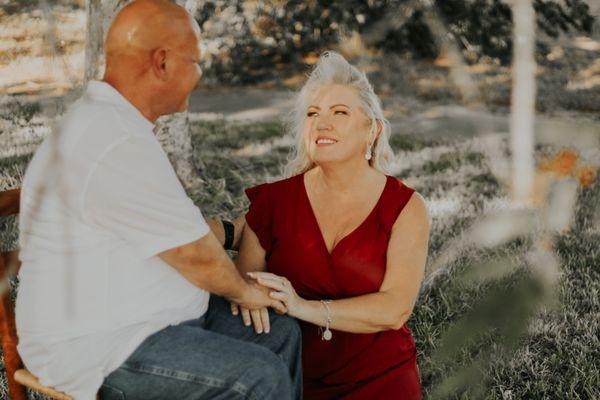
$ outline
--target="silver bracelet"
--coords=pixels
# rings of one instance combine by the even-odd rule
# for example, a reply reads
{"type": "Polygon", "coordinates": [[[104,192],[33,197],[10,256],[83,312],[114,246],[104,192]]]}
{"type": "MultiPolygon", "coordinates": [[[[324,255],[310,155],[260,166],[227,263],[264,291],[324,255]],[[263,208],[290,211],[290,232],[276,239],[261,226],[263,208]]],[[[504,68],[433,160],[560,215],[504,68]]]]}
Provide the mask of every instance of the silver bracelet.
{"type": "Polygon", "coordinates": [[[326,311],[326,321],[325,330],[323,331],[322,327],[319,327],[322,336],[322,340],[326,340],[327,341],[331,340],[332,337],[332,333],[330,329],[330,324],[332,323],[331,312],[330,313],[329,303],[331,303],[331,300],[321,300],[320,302],[322,303],[326,311]]]}

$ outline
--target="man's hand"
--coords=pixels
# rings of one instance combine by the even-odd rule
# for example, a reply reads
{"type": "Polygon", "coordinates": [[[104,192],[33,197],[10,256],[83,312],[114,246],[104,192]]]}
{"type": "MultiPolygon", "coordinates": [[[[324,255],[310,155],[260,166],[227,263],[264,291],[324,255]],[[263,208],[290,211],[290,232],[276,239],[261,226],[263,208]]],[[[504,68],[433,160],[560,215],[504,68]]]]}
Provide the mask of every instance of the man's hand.
{"type": "Polygon", "coordinates": [[[298,295],[290,282],[287,278],[270,273],[257,271],[247,273],[248,276],[256,280],[256,282],[265,288],[268,289],[270,298],[280,301],[288,311],[289,315],[294,317],[298,317],[302,310],[306,310],[306,301],[298,295]]]}
{"type": "Polygon", "coordinates": [[[241,306],[251,310],[258,310],[262,308],[270,307],[281,313],[287,312],[287,309],[281,301],[274,299],[269,296],[269,289],[255,282],[246,281],[246,287],[239,298],[230,298],[230,300],[240,305],[241,306]]]}
{"type": "MultiPolygon", "coordinates": [[[[253,323],[255,331],[259,334],[264,332],[269,334],[270,326],[268,308],[265,307],[257,309],[251,309],[232,301],[230,303],[231,311],[234,316],[241,314],[244,325],[249,326],[253,323]]],[[[283,304],[280,301],[277,307],[273,307],[276,312],[280,314],[287,312],[287,310],[283,304]]],[[[264,287],[257,286],[257,289],[264,292],[264,287]]],[[[255,283],[247,282],[251,285],[256,285],[255,283]]]]}
{"type": "Polygon", "coordinates": [[[253,323],[255,331],[259,334],[264,332],[269,334],[270,330],[270,323],[268,311],[268,308],[263,308],[256,310],[251,310],[245,307],[240,306],[236,303],[232,302],[230,303],[232,315],[236,316],[241,313],[242,319],[245,326],[249,326],[253,323]]]}

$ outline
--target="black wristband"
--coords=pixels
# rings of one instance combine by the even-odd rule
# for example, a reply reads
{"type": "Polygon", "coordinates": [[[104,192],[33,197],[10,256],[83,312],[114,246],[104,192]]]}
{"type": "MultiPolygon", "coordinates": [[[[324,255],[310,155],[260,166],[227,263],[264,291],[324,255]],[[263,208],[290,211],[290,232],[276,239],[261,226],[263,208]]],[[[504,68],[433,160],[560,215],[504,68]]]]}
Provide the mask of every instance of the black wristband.
{"type": "Polygon", "coordinates": [[[231,250],[231,246],[233,245],[235,228],[233,224],[229,221],[223,220],[221,220],[223,226],[225,239],[223,247],[227,250],[231,250]]]}

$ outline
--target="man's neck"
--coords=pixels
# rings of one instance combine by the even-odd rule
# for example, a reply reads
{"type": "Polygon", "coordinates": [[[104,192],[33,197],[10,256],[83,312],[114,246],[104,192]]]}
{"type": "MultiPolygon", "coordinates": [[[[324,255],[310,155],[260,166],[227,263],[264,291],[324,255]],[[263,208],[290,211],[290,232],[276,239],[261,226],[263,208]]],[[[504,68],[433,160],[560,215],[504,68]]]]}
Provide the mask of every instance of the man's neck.
{"type": "Polygon", "coordinates": [[[118,80],[105,76],[103,80],[106,83],[110,85],[116,90],[145,117],[149,121],[154,124],[160,115],[153,110],[149,101],[151,97],[138,90],[133,89],[133,87],[138,85],[123,84],[118,80]]]}

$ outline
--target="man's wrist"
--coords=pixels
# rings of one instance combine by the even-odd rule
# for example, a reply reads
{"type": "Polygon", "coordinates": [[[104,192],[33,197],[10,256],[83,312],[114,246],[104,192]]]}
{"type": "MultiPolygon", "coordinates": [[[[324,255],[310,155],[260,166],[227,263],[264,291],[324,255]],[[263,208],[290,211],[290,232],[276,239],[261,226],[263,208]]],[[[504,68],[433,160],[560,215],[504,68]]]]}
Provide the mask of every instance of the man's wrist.
{"type": "Polygon", "coordinates": [[[240,305],[247,306],[253,294],[252,282],[242,276],[242,278],[235,297],[230,299],[240,305]]]}
{"type": "Polygon", "coordinates": [[[225,220],[221,220],[222,225],[224,233],[224,242],[223,246],[225,250],[231,250],[233,246],[234,242],[235,234],[235,227],[233,223],[229,221],[225,220]]]}

